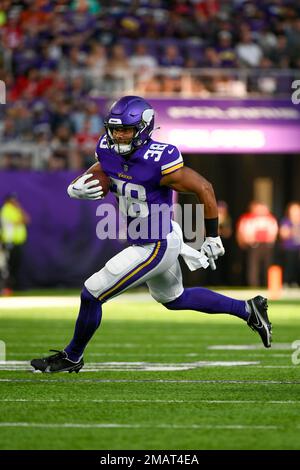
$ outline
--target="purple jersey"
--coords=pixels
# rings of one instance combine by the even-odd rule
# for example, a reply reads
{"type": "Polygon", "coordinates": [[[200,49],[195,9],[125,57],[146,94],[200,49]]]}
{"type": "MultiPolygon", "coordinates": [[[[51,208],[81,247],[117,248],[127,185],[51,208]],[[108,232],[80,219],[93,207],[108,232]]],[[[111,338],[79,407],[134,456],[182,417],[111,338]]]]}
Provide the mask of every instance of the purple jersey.
{"type": "Polygon", "coordinates": [[[111,179],[111,190],[117,197],[119,204],[119,210],[126,216],[127,228],[127,238],[130,243],[139,244],[152,243],[164,238],[171,230],[171,224],[172,190],[165,186],[160,186],[160,181],[163,176],[175,171],[183,166],[183,159],[181,153],[175,146],[150,139],[145,145],[139,148],[128,157],[123,156],[108,148],[106,138],[106,134],[99,139],[96,149],[96,158],[100,163],[103,170],[111,179]]]}

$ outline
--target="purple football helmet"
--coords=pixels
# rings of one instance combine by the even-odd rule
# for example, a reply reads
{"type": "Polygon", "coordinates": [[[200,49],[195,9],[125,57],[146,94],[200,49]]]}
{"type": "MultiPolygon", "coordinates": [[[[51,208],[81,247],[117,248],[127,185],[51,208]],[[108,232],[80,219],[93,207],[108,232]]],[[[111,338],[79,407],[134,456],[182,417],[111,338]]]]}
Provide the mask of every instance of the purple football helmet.
{"type": "Polygon", "coordinates": [[[104,121],[104,125],[106,130],[108,147],[120,154],[127,155],[143,145],[149,140],[153,131],[154,123],[154,110],[143,98],[136,96],[125,96],[114,103],[104,121]],[[120,144],[114,140],[112,131],[115,129],[121,129],[123,128],[134,128],[135,132],[131,142],[127,144],[120,144]]]}

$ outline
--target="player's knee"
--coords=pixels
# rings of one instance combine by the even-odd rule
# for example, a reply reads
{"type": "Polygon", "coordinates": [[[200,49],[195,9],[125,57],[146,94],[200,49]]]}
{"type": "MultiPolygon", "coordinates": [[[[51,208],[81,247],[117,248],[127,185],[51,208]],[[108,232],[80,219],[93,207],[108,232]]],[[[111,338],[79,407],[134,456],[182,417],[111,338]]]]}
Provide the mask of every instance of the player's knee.
{"type": "Polygon", "coordinates": [[[171,302],[162,303],[163,306],[170,310],[176,310],[176,307],[174,305],[174,301],[169,301],[171,302]]]}
{"type": "Polygon", "coordinates": [[[165,307],[170,310],[175,310],[175,307],[173,305],[174,300],[170,301],[165,297],[160,297],[162,298],[155,297],[152,295],[153,298],[159,303],[165,307]]]}
{"type": "Polygon", "coordinates": [[[85,287],[89,292],[92,295],[96,298],[100,298],[98,297],[111,286],[115,284],[117,277],[112,275],[108,270],[106,266],[99,271],[95,273],[86,280],[84,284],[85,287]]]}
{"type": "Polygon", "coordinates": [[[162,293],[158,294],[159,293],[154,293],[150,291],[152,298],[165,307],[170,310],[174,310],[178,309],[178,299],[181,298],[181,294],[180,296],[175,298],[175,300],[173,296],[171,299],[167,295],[162,293]]]}
{"type": "Polygon", "coordinates": [[[154,292],[150,290],[149,292],[152,298],[157,302],[163,305],[168,301],[167,297],[161,293],[155,292],[154,292]]]}
{"type": "Polygon", "coordinates": [[[175,288],[162,290],[158,288],[154,288],[149,285],[149,292],[153,299],[164,306],[166,308],[170,310],[177,310],[179,305],[185,297],[185,289],[181,286],[175,288]]]}
{"type": "Polygon", "coordinates": [[[100,294],[105,288],[105,284],[101,276],[96,273],[86,280],[84,284],[84,288],[89,292],[89,294],[96,298],[98,298],[100,294]]]}
{"type": "Polygon", "coordinates": [[[81,299],[84,300],[96,300],[98,301],[97,297],[96,297],[90,292],[86,286],[85,284],[81,292],[81,299]]]}
{"type": "Polygon", "coordinates": [[[186,293],[184,290],[179,296],[172,300],[164,303],[163,304],[167,309],[172,310],[179,310],[183,308],[184,306],[185,301],[186,297],[186,293]]]}

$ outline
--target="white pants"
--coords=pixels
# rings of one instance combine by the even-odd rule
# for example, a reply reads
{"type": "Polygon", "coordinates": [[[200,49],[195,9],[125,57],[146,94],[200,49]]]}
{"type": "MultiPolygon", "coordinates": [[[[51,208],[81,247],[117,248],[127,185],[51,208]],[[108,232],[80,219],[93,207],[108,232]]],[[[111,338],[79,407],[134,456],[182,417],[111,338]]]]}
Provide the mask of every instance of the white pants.
{"type": "Polygon", "coordinates": [[[173,230],[166,239],[158,242],[144,245],[134,245],[125,249],[110,259],[102,269],[94,274],[85,282],[85,286],[90,293],[102,302],[104,302],[120,294],[131,287],[137,286],[145,282],[149,289],[150,293],[155,300],[161,303],[166,303],[174,300],[181,295],[183,291],[182,276],[180,265],[178,259],[182,246],[182,239],[177,231],[173,230]]]}

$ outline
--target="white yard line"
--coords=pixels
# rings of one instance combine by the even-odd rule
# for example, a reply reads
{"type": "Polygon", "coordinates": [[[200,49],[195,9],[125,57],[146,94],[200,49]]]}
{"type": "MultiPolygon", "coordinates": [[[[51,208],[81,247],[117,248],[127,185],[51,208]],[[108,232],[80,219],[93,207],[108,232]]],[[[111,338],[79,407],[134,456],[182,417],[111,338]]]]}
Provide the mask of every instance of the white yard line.
{"type": "MultiPolygon", "coordinates": [[[[137,371],[141,372],[150,371],[158,372],[171,371],[179,371],[194,370],[198,368],[209,367],[244,367],[251,368],[274,369],[292,369],[296,370],[297,365],[262,365],[258,362],[232,361],[200,361],[192,363],[164,363],[132,362],[109,362],[97,363],[89,362],[80,371],[86,373],[104,371],[117,371],[124,372],[137,371]]],[[[29,372],[40,373],[40,371],[34,371],[33,369],[27,361],[8,361],[0,363],[0,371],[10,371],[29,372]]]]}
{"type": "MultiPolygon", "coordinates": [[[[172,371],[191,370],[203,367],[225,367],[246,366],[259,364],[259,362],[251,361],[200,361],[181,363],[168,363],[134,362],[117,362],[115,361],[111,362],[106,362],[98,363],[88,362],[82,370],[85,372],[110,371],[172,371]]],[[[32,370],[32,368],[29,369],[29,362],[25,361],[8,361],[0,363],[0,371],[28,370],[32,370]]]]}
{"type": "Polygon", "coordinates": [[[140,424],[118,423],[40,423],[18,422],[0,422],[0,427],[11,427],[34,428],[82,428],[86,429],[109,428],[119,428],[140,429],[144,428],[171,429],[215,429],[234,430],[253,429],[270,430],[279,429],[279,426],[269,425],[246,425],[242,424],[230,425],[217,425],[195,424],[182,425],[170,424],[140,424]]]}
{"type": "MultiPolygon", "coordinates": [[[[227,351],[225,350],[233,351],[254,350],[265,350],[265,347],[261,344],[256,344],[234,345],[221,345],[217,344],[219,345],[211,345],[206,348],[209,350],[218,350],[227,351]]],[[[292,351],[292,343],[276,343],[272,344],[272,350],[288,350],[292,351]]]]}
{"type": "Polygon", "coordinates": [[[250,366],[248,367],[253,367],[267,369],[291,369],[289,368],[297,370],[296,369],[297,365],[259,365],[255,366],[250,366]]]}
{"type": "Polygon", "coordinates": [[[40,383],[44,382],[48,384],[54,383],[71,384],[82,384],[84,385],[88,383],[93,384],[116,383],[145,383],[174,384],[191,384],[191,383],[204,385],[207,384],[239,384],[247,386],[251,384],[266,385],[300,385],[300,380],[297,381],[287,380],[280,381],[276,380],[204,380],[192,380],[184,379],[186,380],[164,379],[130,379],[132,380],[124,379],[100,379],[96,378],[90,379],[83,379],[79,377],[74,379],[70,378],[66,379],[67,378],[54,379],[52,375],[49,374],[48,378],[24,379],[18,379],[0,378],[0,382],[13,383],[40,383]]]}
{"type": "MultiPolygon", "coordinates": [[[[145,404],[214,404],[252,404],[275,405],[279,404],[292,405],[300,405],[300,401],[294,400],[274,400],[270,401],[254,400],[183,400],[163,400],[155,399],[157,400],[145,399],[128,399],[130,400],[122,399],[72,399],[71,402],[74,403],[115,403],[126,404],[130,403],[145,404]]],[[[20,402],[31,403],[41,402],[42,403],[70,403],[70,399],[41,399],[31,398],[27,399],[21,398],[5,398],[0,400],[0,404],[1,402],[10,403],[8,402],[16,403],[20,402]]]]}

